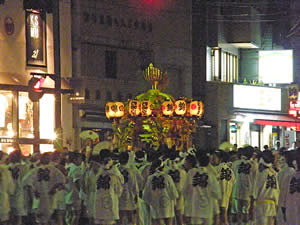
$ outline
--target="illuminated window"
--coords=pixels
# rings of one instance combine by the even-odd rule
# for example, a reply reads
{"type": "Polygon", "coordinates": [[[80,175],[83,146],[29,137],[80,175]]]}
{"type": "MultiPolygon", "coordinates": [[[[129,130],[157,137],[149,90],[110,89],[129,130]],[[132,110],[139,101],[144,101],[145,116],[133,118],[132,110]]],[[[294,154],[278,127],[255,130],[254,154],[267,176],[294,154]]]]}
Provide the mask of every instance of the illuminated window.
{"type": "Polygon", "coordinates": [[[211,59],[210,64],[211,68],[211,76],[208,76],[208,80],[220,81],[224,82],[237,83],[238,81],[238,58],[237,56],[227,52],[221,50],[221,49],[217,48],[213,48],[211,51],[211,59]]]}
{"type": "Polygon", "coordinates": [[[34,137],[33,132],[33,104],[31,100],[29,99],[28,94],[27,92],[19,92],[19,101],[18,105],[19,109],[19,136],[25,138],[32,138],[34,137]]]}
{"type": "Polygon", "coordinates": [[[13,95],[11,91],[0,91],[0,106],[1,104],[0,111],[0,137],[4,137],[11,138],[15,136],[12,125],[12,112],[13,114],[12,105],[12,101],[13,95]]]}
{"type": "Polygon", "coordinates": [[[44,94],[39,103],[40,109],[40,134],[40,138],[43,139],[50,139],[54,140],[56,138],[54,124],[55,126],[55,96],[52,94],[44,94]]]}

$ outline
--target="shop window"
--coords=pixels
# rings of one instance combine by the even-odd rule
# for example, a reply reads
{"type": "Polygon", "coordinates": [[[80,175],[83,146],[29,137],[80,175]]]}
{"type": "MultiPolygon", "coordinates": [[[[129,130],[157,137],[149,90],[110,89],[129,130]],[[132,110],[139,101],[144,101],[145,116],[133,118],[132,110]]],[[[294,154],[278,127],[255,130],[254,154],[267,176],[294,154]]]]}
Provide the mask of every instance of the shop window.
{"type": "Polygon", "coordinates": [[[4,152],[8,154],[9,154],[15,150],[11,143],[7,144],[8,143],[0,143],[0,151],[4,152]]]}
{"type": "Polygon", "coordinates": [[[13,112],[12,101],[13,95],[11,91],[0,91],[0,136],[1,137],[11,138],[15,136],[15,134],[13,130],[12,121],[13,115],[12,117],[13,112]]]}
{"type": "Polygon", "coordinates": [[[39,124],[40,128],[40,138],[43,139],[49,139],[53,140],[56,138],[54,124],[55,126],[55,98],[53,94],[44,94],[39,103],[40,120],[39,124]]]}
{"type": "Polygon", "coordinates": [[[33,102],[29,99],[28,94],[27,92],[19,92],[19,98],[18,102],[19,112],[18,118],[19,122],[19,137],[26,138],[32,138],[34,137],[33,132],[33,102]]]}
{"type": "Polygon", "coordinates": [[[50,152],[54,152],[55,150],[53,144],[40,144],[40,153],[50,152]]]}
{"type": "Polygon", "coordinates": [[[238,83],[238,58],[237,56],[227,52],[223,51],[219,48],[215,48],[211,49],[211,58],[210,63],[211,69],[210,67],[211,72],[211,76],[209,76],[208,80],[211,81],[211,80],[218,81],[234,83],[238,83]]]}
{"type": "Polygon", "coordinates": [[[27,144],[22,144],[18,145],[20,146],[21,151],[24,156],[28,156],[33,154],[33,145],[27,144]]]}
{"type": "Polygon", "coordinates": [[[105,70],[106,78],[113,78],[113,79],[117,78],[117,52],[115,51],[105,51],[105,70]]]}
{"type": "Polygon", "coordinates": [[[101,98],[101,94],[100,90],[96,90],[96,94],[95,98],[96,100],[100,100],[101,98]]]}

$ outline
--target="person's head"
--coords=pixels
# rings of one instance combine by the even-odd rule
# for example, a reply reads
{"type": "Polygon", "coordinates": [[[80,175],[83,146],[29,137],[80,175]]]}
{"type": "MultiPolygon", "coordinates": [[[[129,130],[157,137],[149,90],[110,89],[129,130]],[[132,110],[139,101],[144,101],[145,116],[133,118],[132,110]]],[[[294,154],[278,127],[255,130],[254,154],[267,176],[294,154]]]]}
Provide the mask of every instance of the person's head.
{"type": "Polygon", "coordinates": [[[269,146],[267,145],[265,145],[263,146],[264,150],[269,150],[269,146]]]}
{"type": "Polygon", "coordinates": [[[197,154],[196,154],[198,162],[200,167],[204,167],[208,166],[208,165],[210,161],[208,154],[205,152],[197,152],[197,154]]]}
{"type": "Polygon", "coordinates": [[[296,171],[300,171],[300,149],[298,146],[297,150],[295,150],[293,155],[293,159],[292,163],[296,171]]]}
{"type": "Polygon", "coordinates": [[[70,162],[78,166],[80,165],[83,160],[83,156],[84,157],[81,153],[77,152],[70,152],[69,157],[70,162]]]}
{"type": "Polygon", "coordinates": [[[224,151],[220,150],[217,150],[213,152],[210,158],[210,163],[215,166],[219,165],[222,161],[222,152],[224,151]]]}
{"type": "Polygon", "coordinates": [[[121,165],[126,165],[128,162],[129,158],[129,154],[126,150],[125,152],[121,152],[119,155],[119,161],[121,165]]]}
{"type": "Polygon", "coordinates": [[[51,154],[48,152],[44,153],[43,153],[40,158],[40,163],[44,165],[50,164],[49,163],[51,158],[51,154]]]}
{"type": "Polygon", "coordinates": [[[162,171],[163,171],[164,167],[164,166],[163,162],[159,159],[155,160],[154,160],[151,165],[150,168],[150,173],[152,174],[157,171],[157,172],[162,171]]]}
{"type": "Polygon", "coordinates": [[[140,163],[142,163],[145,159],[145,155],[144,151],[140,150],[138,151],[136,151],[135,154],[135,162],[140,163]]]}
{"type": "Polygon", "coordinates": [[[184,162],[184,167],[187,171],[191,169],[191,168],[195,168],[197,165],[197,160],[195,156],[190,154],[186,156],[184,162]]]}
{"type": "Polygon", "coordinates": [[[51,160],[52,162],[56,162],[59,163],[62,159],[63,158],[61,153],[58,151],[54,151],[51,156],[51,160]]]}
{"type": "Polygon", "coordinates": [[[22,154],[20,150],[16,150],[12,152],[11,152],[8,158],[9,162],[13,163],[17,163],[21,161],[22,157],[22,154]]]}
{"type": "Polygon", "coordinates": [[[263,151],[261,154],[261,159],[264,161],[259,161],[262,163],[266,165],[267,164],[273,164],[275,159],[275,158],[272,152],[270,151],[263,151]]]}

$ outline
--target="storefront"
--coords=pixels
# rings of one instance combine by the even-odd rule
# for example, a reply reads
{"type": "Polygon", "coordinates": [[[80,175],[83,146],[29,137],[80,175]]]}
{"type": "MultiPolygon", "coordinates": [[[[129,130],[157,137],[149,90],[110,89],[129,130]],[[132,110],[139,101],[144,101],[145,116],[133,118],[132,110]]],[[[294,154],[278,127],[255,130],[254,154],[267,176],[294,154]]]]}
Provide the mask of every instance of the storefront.
{"type": "Polygon", "coordinates": [[[240,147],[246,145],[251,145],[263,149],[263,145],[267,145],[271,148],[277,149],[279,147],[293,148],[296,140],[296,132],[300,127],[300,120],[294,117],[288,115],[288,101],[286,89],[261,86],[239,85],[234,85],[233,90],[233,114],[229,124],[230,143],[236,144],[240,147]]]}

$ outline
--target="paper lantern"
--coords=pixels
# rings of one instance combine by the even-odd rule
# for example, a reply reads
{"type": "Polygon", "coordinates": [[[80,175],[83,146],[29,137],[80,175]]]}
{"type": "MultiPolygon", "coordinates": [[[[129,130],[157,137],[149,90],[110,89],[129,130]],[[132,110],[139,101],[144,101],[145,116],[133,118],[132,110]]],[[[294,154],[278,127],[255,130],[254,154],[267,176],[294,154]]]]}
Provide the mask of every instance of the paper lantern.
{"type": "Polygon", "coordinates": [[[115,102],[115,103],[117,106],[117,112],[115,113],[115,117],[119,118],[120,117],[124,116],[125,110],[124,104],[121,102],[115,102]]]}
{"type": "Polygon", "coordinates": [[[187,109],[187,103],[183,100],[177,100],[175,103],[175,113],[178,115],[184,115],[186,113],[187,109]]]}
{"type": "Polygon", "coordinates": [[[116,117],[116,112],[118,111],[117,104],[116,106],[115,102],[108,102],[106,105],[105,110],[107,119],[108,118],[112,118],[116,117]]]}
{"type": "Polygon", "coordinates": [[[165,101],[164,103],[163,101],[162,108],[163,115],[170,116],[172,116],[174,111],[174,105],[172,101],[165,101]]]}
{"type": "Polygon", "coordinates": [[[139,101],[135,100],[130,100],[129,103],[129,114],[132,116],[138,116],[140,114],[141,110],[141,105],[139,101]]]}
{"type": "Polygon", "coordinates": [[[141,105],[141,112],[142,116],[150,116],[152,112],[152,107],[151,109],[152,103],[150,101],[146,100],[142,102],[141,105]]]}
{"type": "Polygon", "coordinates": [[[195,116],[202,117],[202,116],[204,112],[204,106],[202,102],[200,101],[192,101],[190,104],[189,111],[191,115],[191,116],[195,116]]]}

